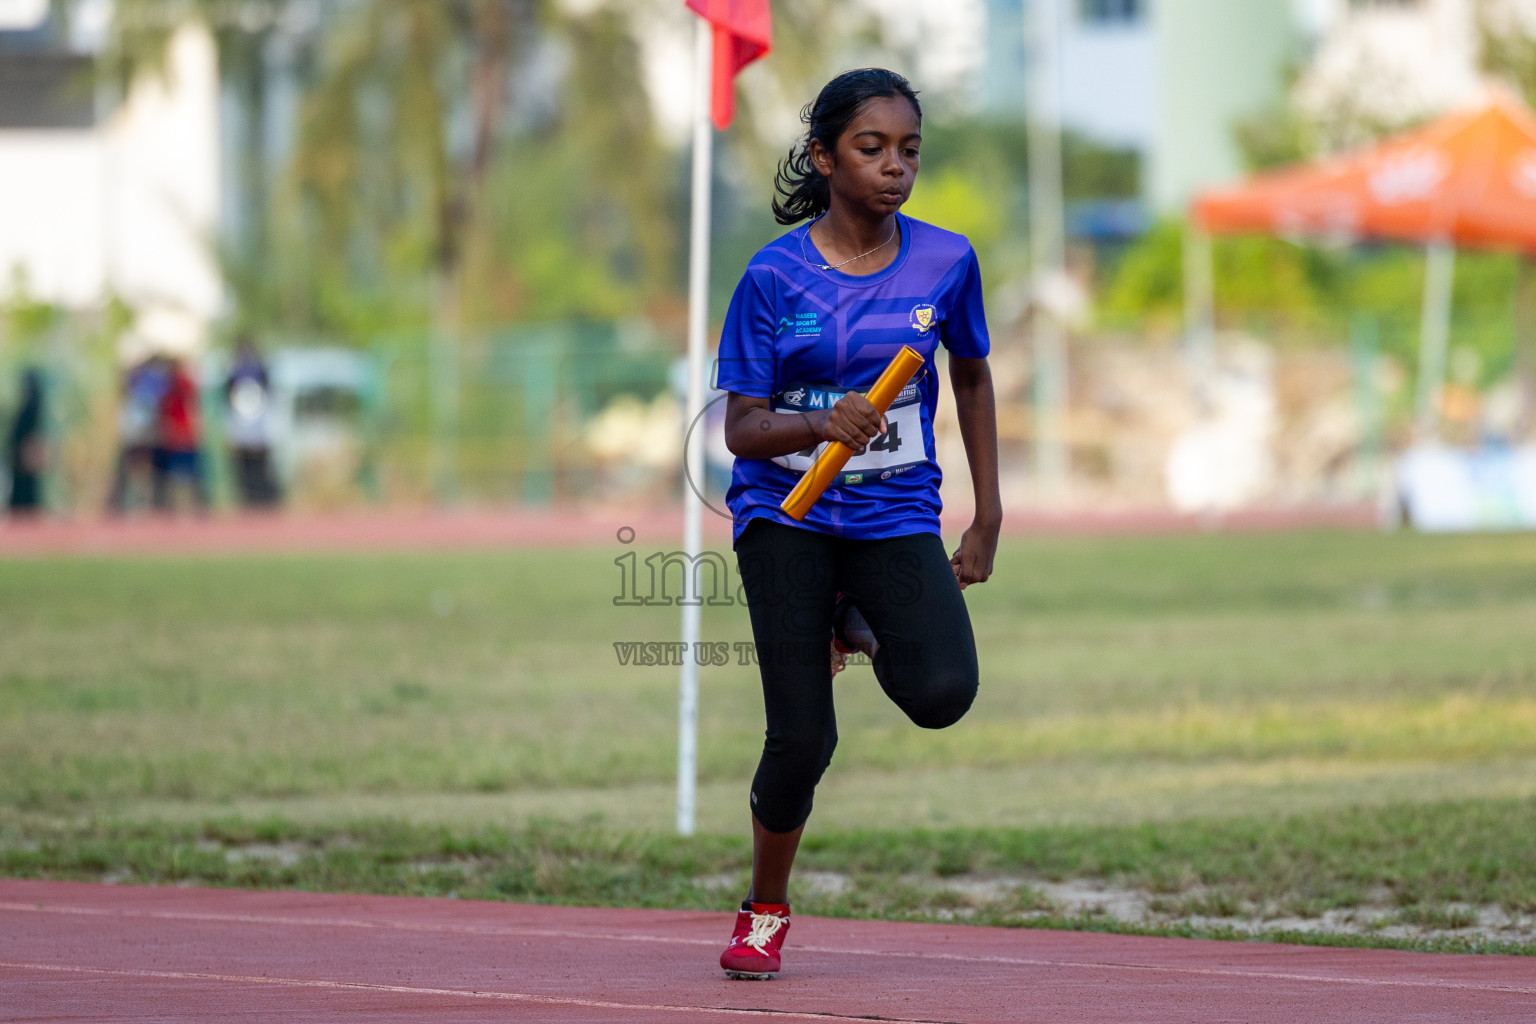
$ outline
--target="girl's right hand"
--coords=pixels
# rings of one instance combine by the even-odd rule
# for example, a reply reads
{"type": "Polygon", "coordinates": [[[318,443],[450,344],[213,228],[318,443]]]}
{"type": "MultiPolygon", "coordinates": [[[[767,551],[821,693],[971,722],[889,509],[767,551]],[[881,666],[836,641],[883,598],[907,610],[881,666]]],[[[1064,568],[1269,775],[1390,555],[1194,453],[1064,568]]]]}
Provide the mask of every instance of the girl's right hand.
{"type": "Polygon", "coordinates": [[[863,448],[873,439],[887,430],[886,420],[864,396],[850,391],[842,397],[827,414],[821,430],[822,440],[840,442],[857,451],[863,448]]]}

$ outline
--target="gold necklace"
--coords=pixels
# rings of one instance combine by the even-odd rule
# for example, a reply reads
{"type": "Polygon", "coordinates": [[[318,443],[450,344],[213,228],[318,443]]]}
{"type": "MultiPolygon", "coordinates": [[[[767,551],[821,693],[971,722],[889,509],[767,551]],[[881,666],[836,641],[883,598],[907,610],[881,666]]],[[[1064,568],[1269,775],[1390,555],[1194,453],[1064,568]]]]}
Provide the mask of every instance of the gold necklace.
{"type": "Polygon", "coordinates": [[[805,249],[805,242],[809,235],[810,228],[817,222],[813,221],[804,231],[801,238],[802,256],[805,262],[814,267],[824,271],[835,270],[856,260],[867,256],[889,244],[896,236],[899,230],[899,222],[893,225],[892,233],[887,239],[875,247],[867,251],[835,265],[819,264],[810,261],[805,249]]]}

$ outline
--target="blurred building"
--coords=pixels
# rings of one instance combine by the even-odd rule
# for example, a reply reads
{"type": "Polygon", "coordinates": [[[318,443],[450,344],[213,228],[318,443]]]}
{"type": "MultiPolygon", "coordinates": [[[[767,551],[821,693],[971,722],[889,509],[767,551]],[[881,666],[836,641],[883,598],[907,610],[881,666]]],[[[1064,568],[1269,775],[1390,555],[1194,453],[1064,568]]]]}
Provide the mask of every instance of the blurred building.
{"type": "Polygon", "coordinates": [[[1182,213],[1195,190],[1239,177],[1245,170],[1233,131],[1239,120],[1282,107],[1287,89],[1286,74],[1300,56],[1301,39],[1291,0],[1157,0],[1153,5],[1159,74],[1156,141],[1147,165],[1144,193],[1158,213],[1182,213]]]}
{"type": "Polygon", "coordinates": [[[214,44],[207,31],[185,26],[173,34],[162,74],[142,76],[123,97],[112,96],[92,75],[111,7],[103,3],[79,5],[67,31],[45,2],[13,0],[0,7],[0,296],[22,287],[34,299],[76,308],[96,306],[110,295],[120,296],[148,317],[148,330],[166,335],[140,340],[166,350],[197,348],[224,299],[215,252],[220,221],[219,80],[214,44]]]}
{"type": "MultiPolygon", "coordinates": [[[[1064,125],[1102,143],[1148,151],[1155,142],[1156,104],[1156,45],[1148,0],[1054,0],[1063,6],[1058,55],[1064,125]]],[[[995,113],[1022,112],[1026,78],[1026,7],[1037,0],[987,0],[986,67],[981,83],[984,108],[995,113]]]]}
{"type": "Polygon", "coordinates": [[[1026,5],[1040,3],[1059,3],[1062,30],[1057,45],[1063,126],[1106,145],[1134,149],[1142,158],[1142,199],[1153,213],[1181,213],[1193,190],[1238,176],[1243,168],[1232,130],[1239,119],[1279,105],[1285,95],[1287,71],[1297,60],[1304,39],[1292,0],[987,0],[986,60],[982,89],[984,106],[993,113],[1023,112],[1026,5]]]}

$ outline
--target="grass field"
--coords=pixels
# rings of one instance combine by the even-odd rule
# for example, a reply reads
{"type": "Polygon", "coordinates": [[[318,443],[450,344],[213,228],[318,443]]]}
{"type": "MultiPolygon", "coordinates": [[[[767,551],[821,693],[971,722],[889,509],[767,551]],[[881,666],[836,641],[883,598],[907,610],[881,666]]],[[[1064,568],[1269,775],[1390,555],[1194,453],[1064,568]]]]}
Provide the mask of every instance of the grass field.
{"type": "MultiPolygon", "coordinates": [[[[968,719],[947,732],[918,731],[885,701],[866,666],[838,678],[840,748],[818,799],[802,904],[839,912],[1114,922],[1115,914],[1069,914],[1049,885],[1080,878],[1136,890],[1154,927],[1219,929],[1238,916],[1271,921],[1354,907],[1363,942],[1472,928],[1494,908],[1512,919],[1536,910],[1536,860],[1523,844],[1536,818],[1536,536],[1284,535],[1007,542],[992,583],[967,591],[982,657],[982,692],[968,719]],[[912,859],[873,856],[926,829],[912,859]],[[1054,860],[1039,851],[1074,842],[1099,854],[1054,860]],[[1352,848],[1360,864],[1308,874],[1295,865],[1332,863],[1352,848]],[[1282,871],[1264,853],[1282,837],[1292,846],[1282,871]],[[1424,853],[1417,868],[1400,864],[1404,844],[1424,853]]],[[[734,663],[702,670],[700,827],[710,836],[688,843],[668,838],[675,753],[675,667],[621,665],[614,644],[676,638],[675,607],[619,607],[618,542],[611,549],[443,555],[14,561],[0,564],[0,847],[10,873],[202,878],[210,882],[399,888],[381,865],[412,864],[406,889],[633,902],[650,868],[734,887],[743,865],[744,797],[762,736],[755,668],[734,663]],[[563,860],[621,865],[634,886],[572,882],[557,866],[563,860]],[[492,882],[524,853],[540,866],[514,887],[492,882]],[[337,872],[346,858],[375,867],[337,872]]],[[[704,639],[731,644],[749,639],[744,608],[705,608],[704,639]]],[[[708,884],[653,886],[683,904],[721,902],[708,884]]]]}

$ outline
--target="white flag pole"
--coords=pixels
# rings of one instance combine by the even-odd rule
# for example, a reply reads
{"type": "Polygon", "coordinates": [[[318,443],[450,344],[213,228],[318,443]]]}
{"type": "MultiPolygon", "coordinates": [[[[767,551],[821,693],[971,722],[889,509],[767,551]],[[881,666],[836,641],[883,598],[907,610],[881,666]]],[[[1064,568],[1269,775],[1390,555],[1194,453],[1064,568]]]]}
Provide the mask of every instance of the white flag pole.
{"type": "MultiPolygon", "coordinates": [[[[703,410],[709,267],[712,127],[710,119],[713,44],[711,24],[699,17],[696,24],[695,93],[692,172],[692,191],[687,362],[688,384],[685,428],[697,422],[703,410]]],[[[701,595],[685,581],[683,591],[696,602],[682,605],[681,638],[685,646],[680,674],[677,800],[677,831],[683,835],[692,835],[695,828],[696,768],[698,700],[698,665],[695,655],[700,628],[701,595]]],[[[683,571],[696,573],[702,545],[702,502],[704,438],[700,434],[686,450],[684,501],[684,546],[688,560],[683,571]]]]}

